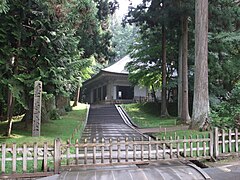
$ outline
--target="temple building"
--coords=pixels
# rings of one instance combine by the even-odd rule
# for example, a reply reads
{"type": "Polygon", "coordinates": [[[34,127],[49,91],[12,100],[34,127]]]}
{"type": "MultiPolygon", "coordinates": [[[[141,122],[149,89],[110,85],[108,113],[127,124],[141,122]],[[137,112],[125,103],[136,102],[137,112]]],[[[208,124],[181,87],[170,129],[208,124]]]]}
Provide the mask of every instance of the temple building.
{"type": "Polygon", "coordinates": [[[95,75],[90,79],[84,82],[83,85],[82,91],[85,101],[89,103],[107,103],[111,104],[120,103],[126,103],[136,101],[144,101],[148,100],[152,98],[146,87],[135,86],[130,83],[128,78],[129,72],[125,69],[126,64],[132,60],[128,55],[126,56],[110,66],[101,70],[98,74],[95,75]]]}

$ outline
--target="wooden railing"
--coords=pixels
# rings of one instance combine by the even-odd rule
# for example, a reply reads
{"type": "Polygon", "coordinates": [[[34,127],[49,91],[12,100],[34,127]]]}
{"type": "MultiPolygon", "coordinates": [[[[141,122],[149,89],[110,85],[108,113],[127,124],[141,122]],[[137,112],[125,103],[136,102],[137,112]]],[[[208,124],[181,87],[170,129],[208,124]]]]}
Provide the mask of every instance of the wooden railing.
{"type": "Polygon", "coordinates": [[[42,176],[46,175],[49,173],[59,173],[60,169],[75,166],[100,166],[111,165],[134,164],[140,164],[152,161],[174,159],[191,159],[212,158],[216,158],[227,155],[238,155],[239,151],[240,134],[237,129],[225,131],[215,128],[213,132],[210,132],[207,136],[185,137],[181,138],[177,136],[159,139],[136,139],[132,138],[118,139],[94,139],[90,141],[86,139],[83,143],[79,143],[77,139],[74,144],[69,141],[65,144],[58,139],[54,141],[54,144],[49,146],[46,142],[41,146],[36,143],[32,145],[24,144],[20,146],[14,143],[10,146],[3,143],[0,147],[0,166],[1,172],[0,179],[7,174],[20,174],[33,173],[42,176]]]}
{"type": "Polygon", "coordinates": [[[97,143],[95,138],[90,142],[85,139],[85,143],[80,144],[77,142],[74,144],[68,144],[61,146],[65,149],[61,157],[62,161],[61,166],[93,166],[117,165],[126,164],[140,164],[145,163],[151,161],[158,160],[182,158],[188,159],[205,158],[210,158],[213,154],[213,145],[211,140],[212,136],[211,135],[208,137],[198,137],[197,139],[189,138],[184,137],[183,139],[170,137],[169,139],[164,138],[160,140],[156,140],[149,138],[147,141],[143,139],[139,140],[131,139],[130,141],[127,137],[125,140],[116,139],[118,140],[108,139],[110,140],[102,139],[97,143]]]}
{"type": "Polygon", "coordinates": [[[54,166],[53,165],[49,165],[49,163],[53,164],[54,157],[54,153],[55,151],[53,147],[49,147],[47,143],[45,143],[41,146],[40,146],[36,143],[30,146],[25,143],[21,146],[17,146],[16,142],[15,144],[14,142],[11,146],[7,146],[4,142],[1,146],[0,154],[1,156],[1,173],[2,175],[9,174],[16,174],[33,173],[37,174],[38,173],[38,176],[45,176],[49,174],[48,172],[53,170],[54,166]],[[37,172],[41,172],[41,174],[40,174],[37,172]]]}
{"type": "Polygon", "coordinates": [[[238,155],[239,152],[240,138],[239,139],[240,134],[238,131],[238,129],[232,130],[230,129],[226,131],[227,130],[223,130],[225,129],[220,130],[217,128],[215,128],[214,131],[214,152],[214,156],[216,157],[230,155],[234,155],[234,154],[238,155]]]}

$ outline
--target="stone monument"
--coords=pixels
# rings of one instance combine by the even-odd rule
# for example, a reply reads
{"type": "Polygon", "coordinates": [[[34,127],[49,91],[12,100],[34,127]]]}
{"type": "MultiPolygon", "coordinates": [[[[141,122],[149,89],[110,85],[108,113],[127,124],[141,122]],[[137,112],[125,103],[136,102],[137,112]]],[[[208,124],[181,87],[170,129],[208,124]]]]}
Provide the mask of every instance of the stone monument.
{"type": "Polygon", "coordinates": [[[34,96],[33,113],[33,121],[32,132],[32,136],[37,137],[41,136],[40,135],[41,119],[41,114],[42,98],[42,82],[40,81],[35,81],[34,88],[34,96]]]}

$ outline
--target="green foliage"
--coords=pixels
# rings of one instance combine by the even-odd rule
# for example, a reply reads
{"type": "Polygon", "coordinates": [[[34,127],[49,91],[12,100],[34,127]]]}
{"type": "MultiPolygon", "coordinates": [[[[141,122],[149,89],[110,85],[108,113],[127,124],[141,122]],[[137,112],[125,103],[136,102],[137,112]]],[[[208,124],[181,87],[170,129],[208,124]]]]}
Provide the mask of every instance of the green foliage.
{"type": "Polygon", "coordinates": [[[217,127],[224,128],[240,128],[240,87],[240,83],[238,83],[233,89],[230,94],[229,94],[227,99],[223,101],[218,105],[214,107],[213,107],[211,115],[212,117],[212,125],[217,127]]]}
{"type": "Polygon", "coordinates": [[[50,120],[56,120],[61,119],[61,118],[58,112],[58,109],[52,109],[50,112],[50,120]]]}
{"type": "Polygon", "coordinates": [[[0,3],[0,15],[2,13],[6,13],[9,9],[9,7],[7,3],[7,0],[1,0],[0,3]]]}
{"type": "Polygon", "coordinates": [[[73,111],[72,110],[72,106],[68,105],[70,106],[65,106],[66,113],[67,112],[73,111]]]}
{"type": "MultiPolygon", "coordinates": [[[[130,73],[130,80],[135,84],[140,84],[146,86],[157,84],[159,87],[161,84],[161,78],[159,75],[161,71],[161,40],[162,36],[161,27],[164,23],[167,31],[167,50],[168,84],[168,89],[176,88],[177,84],[176,78],[170,75],[177,71],[178,60],[178,44],[180,36],[180,18],[187,15],[189,23],[189,51],[188,49],[189,57],[189,94],[192,94],[193,89],[194,61],[194,1],[184,1],[186,0],[174,1],[148,0],[148,1],[143,0],[136,8],[132,7],[124,20],[125,23],[134,24],[139,27],[139,35],[131,50],[131,56],[136,59],[128,66],[130,73]],[[166,3],[161,5],[161,3],[166,3]]],[[[209,2],[209,88],[212,102],[211,105],[219,101],[226,100],[240,78],[240,53],[239,32],[240,28],[239,24],[240,20],[240,8],[239,3],[234,0],[214,0],[209,2]]]]}
{"type": "Polygon", "coordinates": [[[115,60],[118,60],[122,58],[126,55],[128,54],[129,48],[131,46],[133,46],[134,41],[137,36],[137,29],[139,29],[135,26],[126,25],[123,27],[119,19],[113,16],[112,19],[111,28],[113,35],[112,41],[115,53],[116,53],[115,60]]]}
{"type": "MultiPolygon", "coordinates": [[[[79,0],[67,1],[28,0],[18,1],[20,0],[7,1],[3,0],[0,4],[0,19],[1,23],[0,28],[0,77],[1,75],[0,86],[0,100],[3,105],[1,108],[1,113],[5,114],[7,110],[3,107],[7,105],[7,93],[8,89],[12,92],[17,106],[23,107],[25,109],[30,109],[29,102],[33,97],[33,89],[34,81],[39,80],[43,81],[43,91],[56,95],[63,94],[68,95],[74,92],[81,83],[90,77],[93,72],[92,67],[95,62],[105,63],[110,57],[110,40],[111,36],[108,28],[103,28],[103,22],[107,22],[109,17],[114,11],[115,3],[111,1],[107,3],[106,7],[111,11],[104,12],[104,19],[98,17],[98,12],[103,11],[97,4],[89,0],[77,1],[79,0]]],[[[99,1],[101,8],[105,8],[104,2],[99,1]]]]}
{"type": "Polygon", "coordinates": [[[166,33],[167,39],[166,46],[167,56],[167,86],[166,88],[170,91],[177,87],[176,73],[177,69],[178,49],[178,45],[180,34],[180,20],[182,16],[189,16],[190,21],[194,13],[193,12],[193,1],[171,1],[152,0],[150,1],[144,1],[135,8],[132,7],[129,12],[124,21],[125,23],[134,24],[139,27],[139,35],[132,47],[130,49],[131,55],[134,59],[134,61],[128,65],[129,70],[130,74],[130,79],[134,84],[138,84],[146,86],[155,89],[160,88],[162,83],[162,58],[163,54],[162,45],[162,30],[163,24],[166,29],[167,35],[166,33]]]}
{"type": "Polygon", "coordinates": [[[209,64],[210,72],[209,70],[210,91],[211,95],[217,98],[225,100],[227,99],[227,94],[229,94],[240,78],[240,70],[239,72],[240,64],[240,60],[239,62],[240,54],[239,48],[240,40],[239,33],[240,9],[239,5],[236,5],[237,2],[233,0],[215,0],[210,2],[209,7],[210,21],[209,27],[210,31],[209,36],[209,64]]]}
{"type": "Polygon", "coordinates": [[[150,35],[148,39],[143,40],[139,39],[136,42],[132,47],[132,51],[131,55],[133,59],[133,61],[128,64],[127,67],[130,74],[129,78],[132,83],[142,85],[148,87],[155,86],[153,87],[159,88],[161,84],[161,61],[159,57],[162,57],[159,53],[161,48],[161,46],[159,46],[159,42],[157,43],[153,40],[155,39],[153,35],[152,36],[150,35]]]}

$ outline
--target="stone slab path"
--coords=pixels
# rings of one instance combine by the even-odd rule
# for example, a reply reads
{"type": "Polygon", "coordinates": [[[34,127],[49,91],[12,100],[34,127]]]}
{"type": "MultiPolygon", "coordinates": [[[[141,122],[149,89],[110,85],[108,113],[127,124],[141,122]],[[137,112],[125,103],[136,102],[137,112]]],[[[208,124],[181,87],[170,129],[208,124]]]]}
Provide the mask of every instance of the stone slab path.
{"type": "MultiPolygon", "coordinates": [[[[172,179],[174,180],[209,179],[203,176],[204,172],[198,169],[191,166],[185,164],[180,161],[172,160],[166,160],[149,163],[151,164],[140,165],[108,166],[104,167],[80,168],[76,166],[75,170],[73,167],[68,170],[63,172],[57,176],[49,177],[42,180],[54,180],[58,179],[63,180],[106,180],[110,179],[117,180],[115,179],[124,180],[156,180],[154,179],[165,180],[172,179]]],[[[85,129],[82,135],[81,142],[82,142],[86,139],[90,142],[94,137],[98,142],[103,138],[107,139],[112,138],[113,140],[119,139],[124,140],[126,136],[130,140],[134,138],[137,140],[143,139],[147,141],[147,137],[140,132],[133,128],[127,125],[121,117],[115,106],[111,105],[91,105],[89,112],[88,121],[86,125],[85,129]]]]}
{"type": "Polygon", "coordinates": [[[138,140],[145,137],[140,133],[126,124],[125,123],[121,117],[121,116],[114,105],[91,105],[89,112],[88,120],[84,131],[82,135],[81,142],[84,142],[84,138],[91,141],[95,137],[97,141],[102,139],[103,138],[107,139],[111,138],[114,140],[118,139],[123,140],[127,137],[130,140],[134,138],[138,140]]]}

